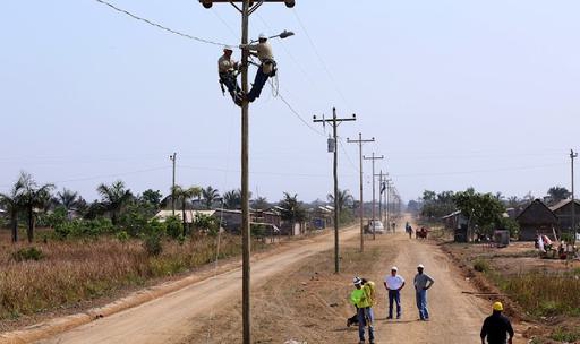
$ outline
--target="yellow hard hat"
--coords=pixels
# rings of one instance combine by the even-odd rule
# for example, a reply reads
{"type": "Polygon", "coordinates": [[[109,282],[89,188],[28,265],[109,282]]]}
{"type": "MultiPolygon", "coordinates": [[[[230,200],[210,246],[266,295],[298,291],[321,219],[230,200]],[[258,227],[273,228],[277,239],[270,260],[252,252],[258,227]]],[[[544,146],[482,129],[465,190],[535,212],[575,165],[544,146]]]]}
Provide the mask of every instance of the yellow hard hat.
{"type": "Polygon", "coordinates": [[[503,311],[503,306],[502,302],[498,302],[500,301],[493,303],[493,310],[496,311],[503,311]]]}

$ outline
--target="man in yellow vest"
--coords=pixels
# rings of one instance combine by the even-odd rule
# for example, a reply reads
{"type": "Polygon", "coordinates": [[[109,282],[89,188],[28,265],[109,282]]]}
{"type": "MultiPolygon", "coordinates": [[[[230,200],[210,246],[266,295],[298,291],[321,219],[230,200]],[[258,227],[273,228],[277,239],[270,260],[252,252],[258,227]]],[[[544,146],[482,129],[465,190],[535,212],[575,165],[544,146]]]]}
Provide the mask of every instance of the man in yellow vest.
{"type": "Polygon", "coordinates": [[[368,326],[369,343],[374,344],[374,329],[373,325],[374,319],[374,314],[373,310],[374,302],[374,282],[367,281],[358,277],[353,277],[353,284],[355,285],[356,289],[351,292],[350,299],[351,303],[355,305],[357,309],[357,314],[359,330],[359,344],[365,344],[365,328],[368,326]]]}

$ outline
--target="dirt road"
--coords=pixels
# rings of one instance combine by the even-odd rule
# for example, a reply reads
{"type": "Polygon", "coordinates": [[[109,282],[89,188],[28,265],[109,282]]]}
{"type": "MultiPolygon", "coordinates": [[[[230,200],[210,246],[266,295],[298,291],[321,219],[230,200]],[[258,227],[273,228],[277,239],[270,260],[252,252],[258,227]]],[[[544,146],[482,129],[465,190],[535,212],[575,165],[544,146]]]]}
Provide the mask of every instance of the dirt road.
{"type": "Polygon", "coordinates": [[[378,315],[377,333],[381,343],[476,343],[478,339],[482,320],[486,317],[488,312],[483,309],[490,308],[490,304],[468,294],[462,294],[462,291],[473,291],[472,287],[466,282],[462,280],[459,274],[449,265],[448,260],[434,245],[411,239],[403,233],[393,236],[393,244],[399,247],[399,253],[394,262],[405,279],[407,284],[402,291],[402,303],[403,315],[401,320],[385,320],[387,309],[386,302],[382,302],[382,307],[378,307],[378,315]],[[430,315],[430,322],[418,321],[419,316],[415,302],[415,294],[412,283],[418,264],[425,264],[425,273],[434,278],[435,284],[428,292],[428,307],[430,315]]]}
{"type": "MultiPolygon", "coordinates": [[[[44,344],[100,344],[104,343],[113,344],[127,344],[134,343],[145,344],[178,343],[190,334],[191,323],[197,318],[205,318],[213,309],[219,309],[225,305],[234,303],[228,301],[238,297],[241,289],[241,269],[232,272],[216,276],[200,283],[194,284],[184,289],[140,306],[90,323],[58,336],[38,342],[44,344]]],[[[251,272],[252,276],[251,283],[253,288],[262,284],[271,276],[284,271],[300,260],[329,249],[334,245],[329,232],[322,237],[293,243],[295,247],[259,261],[252,262],[251,272]]],[[[353,226],[351,229],[341,233],[341,240],[349,240],[358,233],[353,226]]]]}
{"type": "MultiPolygon", "coordinates": [[[[367,240],[364,255],[358,251],[358,230],[354,227],[342,233],[342,275],[332,274],[332,236],[328,234],[314,239],[296,242],[279,253],[252,263],[252,331],[255,343],[282,343],[290,339],[311,343],[357,343],[357,331],[355,327],[346,328],[346,319],[354,311],[345,299],[352,287],[349,281],[357,273],[375,280],[380,300],[375,309],[377,343],[478,343],[481,323],[490,312],[490,302],[461,291],[476,291],[461,275],[434,243],[410,239],[403,233],[379,235],[376,241],[367,240]],[[387,320],[386,293],[382,287],[382,279],[392,265],[396,265],[407,282],[402,294],[403,317],[399,320],[387,320]],[[412,282],[416,267],[420,263],[426,266],[425,272],[437,281],[428,294],[430,322],[419,321],[412,282]]],[[[236,270],[209,279],[135,308],[93,322],[52,338],[37,342],[44,344],[140,343],[151,344],[165,343],[210,344],[240,342],[240,304],[241,272],[236,270]]],[[[522,337],[516,337],[515,344],[527,343],[522,337]]]]}

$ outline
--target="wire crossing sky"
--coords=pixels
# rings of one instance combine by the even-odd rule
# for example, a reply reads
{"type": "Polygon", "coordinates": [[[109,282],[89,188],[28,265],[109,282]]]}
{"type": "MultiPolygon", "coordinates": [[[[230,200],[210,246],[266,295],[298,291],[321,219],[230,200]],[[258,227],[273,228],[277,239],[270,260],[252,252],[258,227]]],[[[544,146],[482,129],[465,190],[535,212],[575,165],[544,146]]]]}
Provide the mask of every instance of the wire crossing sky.
{"type": "MultiPolygon", "coordinates": [[[[569,150],[578,150],[580,53],[578,42],[580,2],[572,0],[553,2],[530,0],[471,2],[452,0],[402,2],[387,0],[368,0],[352,5],[330,0],[302,1],[291,11],[282,4],[261,7],[250,19],[251,38],[262,32],[272,36],[286,29],[297,34],[285,40],[271,40],[279,69],[280,95],[276,98],[267,89],[250,109],[250,188],[271,201],[278,201],[286,190],[304,200],[324,199],[332,190],[332,155],[325,151],[329,131],[312,125],[312,115],[328,117],[335,106],[339,115],[357,114],[357,121],[340,128],[340,187],[358,195],[357,146],[341,144],[348,137],[376,137],[376,143],[365,145],[363,153],[386,156],[375,168],[387,172],[405,200],[416,198],[424,189],[461,190],[472,186],[481,191],[502,191],[504,195],[544,195],[548,188],[557,185],[569,187],[569,150]]],[[[171,181],[170,153],[177,152],[177,181],[181,186],[213,186],[222,192],[239,188],[239,109],[223,96],[218,84],[217,63],[223,42],[239,42],[240,14],[228,4],[207,11],[196,1],[63,0],[42,2],[23,0],[5,3],[0,14],[2,50],[0,58],[0,110],[3,120],[0,189],[7,191],[21,169],[33,174],[36,180],[79,191],[89,201],[97,197],[96,185],[122,179],[136,193],[152,187],[168,194],[171,181]]],[[[366,194],[371,190],[369,168],[365,168],[366,194]]]]}

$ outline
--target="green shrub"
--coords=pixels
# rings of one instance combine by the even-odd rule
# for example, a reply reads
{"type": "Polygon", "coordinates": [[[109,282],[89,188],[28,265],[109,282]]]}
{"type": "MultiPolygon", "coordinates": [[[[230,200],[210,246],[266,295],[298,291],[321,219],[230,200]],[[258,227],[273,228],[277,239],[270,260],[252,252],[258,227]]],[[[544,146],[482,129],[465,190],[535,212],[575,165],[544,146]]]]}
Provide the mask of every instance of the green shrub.
{"type": "Polygon", "coordinates": [[[580,332],[578,329],[570,331],[565,329],[561,327],[558,327],[552,335],[551,337],[555,340],[561,342],[571,343],[580,340],[580,332]]]}
{"type": "Polygon", "coordinates": [[[24,248],[20,249],[17,251],[12,253],[11,255],[13,259],[17,261],[34,260],[39,260],[43,258],[44,256],[42,251],[41,250],[34,247],[30,247],[28,248],[24,248]]]}
{"type": "Polygon", "coordinates": [[[118,233],[117,232],[116,238],[121,242],[127,242],[129,239],[129,235],[126,231],[122,231],[118,233]]]}
{"type": "Polygon", "coordinates": [[[479,272],[484,273],[489,271],[489,263],[485,260],[481,259],[477,259],[474,264],[474,269],[479,272]]]}
{"type": "Polygon", "coordinates": [[[162,246],[161,237],[162,236],[157,233],[151,233],[147,235],[146,234],[143,244],[147,253],[148,256],[158,256],[160,255],[162,251],[162,246]]]}
{"type": "Polygon", "coordinates": [[[170,237],[174,239],[178,239],[183,233],[182,227],[182,223],[181,222],[177,216],[171,216],[166,218],[165,223],[167,233],[170,237]]]}

